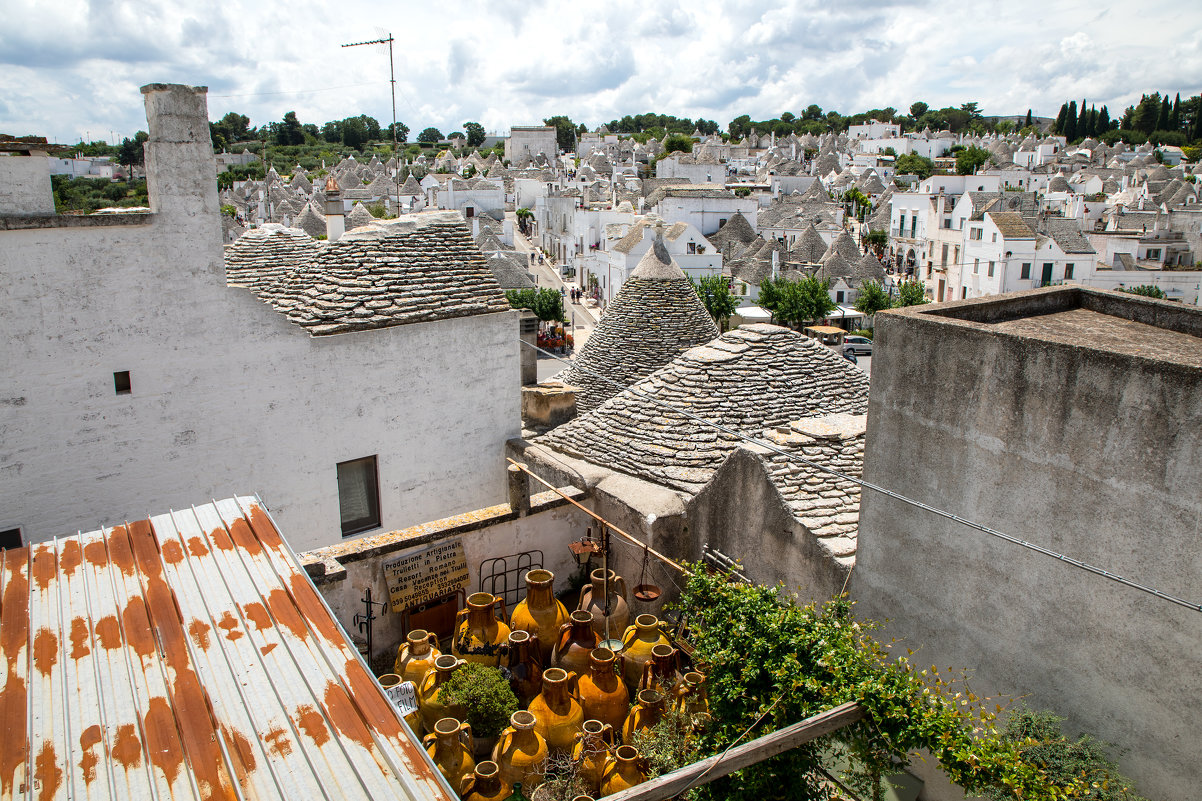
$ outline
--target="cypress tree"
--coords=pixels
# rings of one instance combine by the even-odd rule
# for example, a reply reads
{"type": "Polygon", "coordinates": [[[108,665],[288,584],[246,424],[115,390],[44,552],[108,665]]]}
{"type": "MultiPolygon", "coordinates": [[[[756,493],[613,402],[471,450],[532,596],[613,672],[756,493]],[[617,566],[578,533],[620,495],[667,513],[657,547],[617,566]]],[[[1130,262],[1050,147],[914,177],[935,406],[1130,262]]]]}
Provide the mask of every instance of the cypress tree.
{"type": "Polygon", "coordinates": [[[1166,94],[1163,99],[1160,109],[1159,117],[1158,117],[1155,130],[1169,130],[1170,116],[1170,104],[1166,94]]]}
{"type": "Polygon", "coordinates": [[[1181,107],[1181,102],[1179,93],[1177,93],[1170,113],[1169,130],[1174,131],[1180,131],[1182,126],[1181,107]]]}
{"type": "Polygon", "coordinates": [[[1032,110],[1029,108],[1026,114],[1025,122],[1024,123],[1024,127],[1030,127],[1033,125],[1032,110]]]}
{"type": "Polygon", "coordinates": [[[1202,142],[1202,101],[1201,99],[1195,107],[1194,124],[1193,140],[1202,142]]]}
{"type": "Polygon", "coordinates": [[[1083,98],[1080,106],[1076,132],[1078,137],[1083,138],[1090,135],[1088,129],[1088,112],[1087,101],[1083,98]]]}
{"type": "Polygon", "coordinates": [[[1098,134],[1097,126],[1098,114],[1096,107],[1091,107],[1087,116],[1086,127],[1086,136],[1091,137],[1096,137],[1098,134]]]}
{"type": "Polygon", "coordinates": [[[1103,134],[1111,128],[1108,108],[1104,105],[1099,112],[1096,127],[1099,135],[1103,134]]]}
{"type": "Polygon", "coordinates": [[[1054,133],[1061,134],[1064,132],[1068,111],[1068,105],[1063,103],[1052,129],[1054,133]]]}
{"type": "Polygon", "coordinates": [[[1065,137],[1067,142],[1071,142],[1076,139],[1077,117],[1077,105],[1075,100],[1070,101],[1065,120],[1065,126],[1062,132],[1065,137]]]}

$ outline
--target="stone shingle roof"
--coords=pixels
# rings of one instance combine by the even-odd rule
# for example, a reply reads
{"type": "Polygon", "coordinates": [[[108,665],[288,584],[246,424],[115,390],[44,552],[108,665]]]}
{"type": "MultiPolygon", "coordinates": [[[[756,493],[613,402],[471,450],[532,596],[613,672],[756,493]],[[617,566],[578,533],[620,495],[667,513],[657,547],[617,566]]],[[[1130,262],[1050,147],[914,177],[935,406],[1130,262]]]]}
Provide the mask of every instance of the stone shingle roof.
{"type": "Polygon", "coordinates": [[[837,252],[850,263],[854,264],[859,261],[862,256],[862,252],[859,246],[855,242],[847,231],[843,230],[839,234],[831,243],[828,250],[823,257],[824,263],[832,253],[837,252]]]}
{"type": "Polygon", "coordinates": [[[576,403],[582,412],[591,410],[620,391],[658,369],[687,349],[717,336],[717,327],[699,299],[691,283],[670,256],[662,242],[657,240],[610,303],[572,366],[557,376],[559,381],[582,388],[576,403]],[[618,385],[602,380],[596,374],[604,376],[618,385]]]}
{"type": "Polygon", "coordinates": [[[472,239],[462,217],[452,212],[429,212],[381,222],[348,233],[336,242],[303,244],[296,239],[302,232],[285,229],[250,231],[226,250],[227,283],[248,288],[292,322],[305,328],[314,336],[505,311],[511,307],[472,239]]]}
{"type": "Polygon", "coordinates": [[[1005,239],[1032,239],[1036,237],[1034,232],[1018,212],[988,212],[988,215],[1005,239]]]}
{"type": "Polygon", "coordinates": [[[1045,224],[1047,233],[1066,254],[1088,254],[1096,252],[1079,228],[1077,221],[1073,219],[1047,218],[1045,224]]]}
{"type": "Polygon", "coordinates": [[[736,197],[732,192],[722,187],[714,185],[692,185],[690,186],[681,186],[661,187],[654,190],[651,194],[647,196],[646,205],[650,207],[657,204],[667,197],[719,198],[726,199],[732,199],[736,197]]]}
{"type": "Polygon", "coordinates": [[[498,250],[486,254],[485,258],[489,268],[502,290],[536,288],[536,284],[527,270],[527,259],[525,255],[511,250],[498,250]]]}
{"type": "Polygon", "coordinates": [[[293,220],[292,227],[301,229],[312,237],[317,237],[327,234],[327,227],[324,215],[319,215],[311,203],[305,205],[304,209],[293,220]]]}
{"type": "Polygon", "coordinates": [[[815,227],[811,223],[789,249],[789,254],[795,259],[803,263],[819,263],[826,252],[828,246],[815,227]]]}
{"type": "Polygon", "coordinates": [[[346,230],[350,230],[371,224],[375,218],[373,216],[361,202],[356,202],[353,206],[351,212],[346,216],[345,225],[346,230]]]}
{"type": "Polygon", "coordinates": [[[752,323],[685,352],[629,390],[620,393],[596,409],[536,439],[536,443],[577,458],[691,494],[699,492],[736,448],[746,447],[761,454],[772,481],[799,520],[824,543],[831,555],[845,558],[853,555],[858,522],[859,486],[809,466],[785,458],[694,421],[650,398],[687,410],[701,418],[775,444],[853,476],[860,476],[869,383],[866,375],[830,349],[802,335],[777,326],[752,323]]]}
{"type": "Polygon", "coordinates": [[[738,242],[744,244],[756,238],[757,234],[741,212],[736,211],[718,231],[707,238],[719,250],[723,249],[727,242],[738,242]]]}

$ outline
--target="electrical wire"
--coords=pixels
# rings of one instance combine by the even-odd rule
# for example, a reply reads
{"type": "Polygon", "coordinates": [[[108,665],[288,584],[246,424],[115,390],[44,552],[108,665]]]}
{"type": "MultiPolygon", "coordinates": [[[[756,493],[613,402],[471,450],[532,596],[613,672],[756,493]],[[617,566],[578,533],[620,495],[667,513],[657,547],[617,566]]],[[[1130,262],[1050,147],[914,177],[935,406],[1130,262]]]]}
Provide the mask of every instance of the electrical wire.
{"type": "Polygon", "coordinates": [[[1171,594],[1131,580],[1112,572],[955,514],[813,461],[796,452],[785,450],[773,444],[706,419],[642,391],[580,366],[578,362],[560,357],[519,338],[519,342],[551,358],[573,367],[578,371],[599,379],[698,423],[770,451],[791,460],[811,467],[840,479],[854,483],[861,487],[1010,543],[1058,560],[1077,568],[1196,612],[1202,613],[1202,603],[1192,602],[1171,594]]]}

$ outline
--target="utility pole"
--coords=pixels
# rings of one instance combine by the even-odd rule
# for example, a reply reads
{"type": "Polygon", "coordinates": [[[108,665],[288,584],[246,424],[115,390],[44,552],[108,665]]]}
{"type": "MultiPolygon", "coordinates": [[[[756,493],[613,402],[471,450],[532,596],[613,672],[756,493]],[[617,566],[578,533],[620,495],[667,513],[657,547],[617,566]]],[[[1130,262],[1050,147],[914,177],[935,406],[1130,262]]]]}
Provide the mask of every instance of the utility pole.
{"type": "Polygon", "coordinates": [[[388,37],[374,40],[345,44],[341,45],[342,48],[378,44],[387,44],[389,50],[392,117],[393,158],[394,164],[394,178],[397,189],[396,201],[397,205],[397,212],[399,216],[400,198],[400,181],[399,177],[400,167],[397,128],[395,93],[395,76],[393,52],[394,38],[390,32],[388,37]]]}

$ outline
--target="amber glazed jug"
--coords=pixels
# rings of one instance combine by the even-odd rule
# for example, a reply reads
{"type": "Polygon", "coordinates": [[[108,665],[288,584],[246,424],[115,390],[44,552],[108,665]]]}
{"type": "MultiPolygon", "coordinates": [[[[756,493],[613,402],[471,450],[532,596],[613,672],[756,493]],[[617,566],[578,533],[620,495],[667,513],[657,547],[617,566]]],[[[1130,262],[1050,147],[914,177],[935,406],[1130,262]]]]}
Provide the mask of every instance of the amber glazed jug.
{"type": "Polygon", "coordinates": [[[678,651],[673,646],[662,644],[653,645],[651,659],[643,665],[642,675],[637,690],[648,689],[656,690],[667,695],[671,694],[679,681],[678,668],[678,651]]]}
{"type": "Polygon", "coordinates": [[[577,741],[571,755],[578,776],[587,786],[590,792],[595,794],[599,789],[603,771],[614,746],[615,729],[597,720],[585,720],[582,730],[576,737],[577,741]]]}
{"type": "Polygon", "coordinates": [[[531,700],[541,691],[543,666],[539,638],[523,630],[513,630],[508,637],[507,654],[504,663],[508,668],[510,686],[522,706],[528,706],[531,700]]]}
{"type": "Polygon", "coordinates": [[[503,599],[488,593],[480,592],[467,596],[467,607],[457,613],[456,631],[452,641],[452,654],[466,660],[497,667],[504,646],[510,633],[510,628],[504,621],[503,599]],[[497,605],[502,607],[500,618],[495,613],[497,605]]]}
{"type": "Polygon", "coordinates": [[[624,658],[623,677],[628,687],[634,689],[639,685],[644,665],[651,661],[654,648],[658,645],[671,646],[670,640],[662,633],[658,618],[649,614],[641,614],[635,618],[635,623],[626,629],[622,637],[623,647],[622,654],[624,658]]]}
{"type": "Polygon", "coordinates": [[[399,648],[393,672],[401,676],[403,681],[411,681],[418,686],[426,673],[433,668],[434,660],[441,654],[437,647],[437,635],[417,628],[408,634],[405,642],[399,648]]]}
{"type": "Polygon", "coordinates": [[[418,688],[418,702],[423,726],[426,732],[433,733],[436,722],[441,718],[450,717],[463,721],[467,714],[467,708],[461,705],[446,705],[439,696],[440,686],[465,662],[451,655],[441,655],[435,659],[434,668],[427,673],[418,688]]]}
{"type": "Polygon", "coordinates": [[[615,729],[620,729],[628,714],[630,705],[630,695],[616,669],[621,660],[609,648],[597,648],[590,653],[588,670],[578,681],[579,692],[586,719],[595,719],[615,729]]]}
{"type": "Polygon", "coordinates": [[[601,640],[611,637],[618,637],[629,626],[630,612],[627,600],[627,590],[624,578],[609,570],[609,620],[608,635],[606,631],[605,599],[605,570],[599,567],[590,573],[591,584],[582,591],[578,608],[591,614],[593,629],[601,640]]]}
{"type": "Polygon", "coordinates": [[[510,725],[500,735],[493,751],[493,760],[500,768],[502,781],[509,784],[521,783],[522,787],[532,791],[542,783],[544,765],[549,751],[547,741],[536,729],[535,715],[528,711],[517,711],[510,716],[510,725]]]}
{"type": "Polygon", "coordinates": [[[436,722],[432,733],[425,736],[422,740],[427,752],[452,788],[462,787],[464,780],[474,772],[475,762],[472,756],[471,726],[454,718],[446,717],[436,722]]]}
{"type": "Polygon", "coordinates": [[[528,572],[526,576],[527,593],[525,598],[515,606],[511,618],[511,629],[524,631],[538,636],[542,653],[543,665],[549,665],[554,639],[563,624],[568,623],[568,613],[564,605],[556,599],[553,592],[554,574],[549,570],[537,569],[528,572]]]}
{"type": "Polygon", "coordinates": [[[575,735],[582,730],[584,719],[583,707],[572,686],[575,682],[576,676],[558,668],[549,668],[543,672],[543,689],[530,704],[528,709],[536,719],[536,731],[543,736],[552,752],[561,754],[570,752],[575,743],[575,735]]]}
{"type": "Polygon", "coordinates": [[[499,766],[494,761],[482,761],[476,765],[473,775],[466,778],[459,792],[462,801],[504,801],[509,798],[513,791],[512,786],[502,780],[499,766]]]}
{"type": "Polygon", "coordinates": [[[666,711],[666,697],[661,693],[651,690],[641,690],[637,696],[637,702],[632,708],[622,728],[622,740],[627,744],[631,744],[635,732],[642,730],[650,730],[662,719],[666,711]]]}
{"type": "Polygon", "coordinates": [[[671,705],[674,711],[688,720],[691,728],[694,732],[700,731],[707,727],[711,719],[706,688],[704,684],[705,678],[700,672],[692,671],[685,674],[675,688],[671,705]]]}
{"type": "Polygon", "coordinates": [[[569,623],[561,627],[553,647],[551,665],[581,675],[588,669],[589,655],[599,644],[600,640],[592,626],[592,618],[589,612],[577,610],[571,613],[569,623]]]}
{"type": "Polygon", "coordinates": [[[640,765],[641,759],[639,752],[633,746],[624,745],[617,748],[608,762],[603,772],[600,793],[602,797],[615,794],[636,786],[646,781],[646,777],[640,765]]]}

